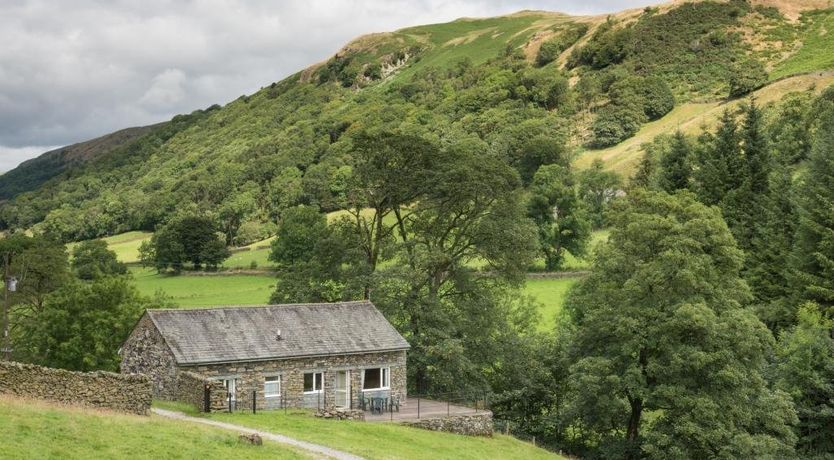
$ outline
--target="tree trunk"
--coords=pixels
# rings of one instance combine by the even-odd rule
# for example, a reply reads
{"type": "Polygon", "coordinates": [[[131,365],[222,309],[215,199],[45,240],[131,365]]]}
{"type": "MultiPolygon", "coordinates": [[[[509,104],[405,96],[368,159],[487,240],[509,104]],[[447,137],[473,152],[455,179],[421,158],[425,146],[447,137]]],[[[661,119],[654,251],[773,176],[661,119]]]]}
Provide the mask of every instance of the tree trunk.
{"type": "Polygon", "coordinates": [[[626,459],[635,459],[639,458],[638,440],[639,436],[639,429],[643,407],[643,401],[639,398],[634,399],[629,399],[631,408],[631,413],[629,418],[626,436],[626,440],[628,444],[626,459]]]}

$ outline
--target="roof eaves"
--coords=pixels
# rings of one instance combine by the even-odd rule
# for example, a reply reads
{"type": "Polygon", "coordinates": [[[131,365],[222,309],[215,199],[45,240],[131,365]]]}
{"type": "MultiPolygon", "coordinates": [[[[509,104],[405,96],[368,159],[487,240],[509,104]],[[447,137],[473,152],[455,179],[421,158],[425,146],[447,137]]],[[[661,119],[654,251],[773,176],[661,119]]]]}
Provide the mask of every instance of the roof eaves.
{"type": "Polygon", "coordinates": [[[211,365],[216,364],[239,363],[261,362],[266,361],[325,357],[351,355],[366,354],[381,353],[410,350],[411,346],[407,343],[405,347],[400,347],[381,349],[366,351],[361,351],[338,353],[328,353],[300,354],[284,356],[277,356],[263,357],[248,359],[224,360],[176,362],[180,365],[211,365]]]}

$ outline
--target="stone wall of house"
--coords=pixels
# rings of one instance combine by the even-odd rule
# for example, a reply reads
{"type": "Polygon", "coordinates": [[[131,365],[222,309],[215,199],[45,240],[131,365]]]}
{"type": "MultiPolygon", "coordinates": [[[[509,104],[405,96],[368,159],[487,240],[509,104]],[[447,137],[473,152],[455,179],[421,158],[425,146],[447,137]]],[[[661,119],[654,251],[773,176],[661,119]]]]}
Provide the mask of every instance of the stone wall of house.
{"type": "Polygon", "coordinates": [[[151,405],[152,395],[152,384],[146,375],[130,375],[99,371],[84,373],[43,367],[34,365],[2,361],[0,365],[0,394],[9,394],[29,398],[46,400],[69,404],[108,409],[142,415],[147,415],[151,405]]]}
{"type": "Polygon", "coordinates": [[[227,392],[221,381],[214,380],[210,380],[203,376],[191,372],[181,371],[177,377],[176,392],[172,399],[190,404],[200,411],[205,411],[205,393],[208,388],[209,394],[209,412],[217,412],[228,410],[227,399],[227,392]]]}
{"type": "Polygon", "coordinates": [[[350,371],[350,408],[360,408],[359,402],[361,389],[362,370],[367,368],[390,367],[390,390],[371,392],[376,396],[393,396],[399,398],[404,405],[406,396],[406,351],[393,352],[341,355],[312,358],[288,359],[246,363],[191,366],[181,368],[212,379],[236,378],[235,408],[250,410],[252,405],[252,392],[255,391],[255,398],[258,409],[280,407],[283,401],[289,407],[334,408],[336,395],[335,387],[337,371],[345,370],[350,371]],[[304,375],[308,372],[323,372],[324,390],[320,393],[304,394],[304,375]],[[281,384],[281,396],[279,402],[269,401],[264,397],[264,384],[266,376],[279,376],[281,384]]]}
{"type": "Polygon", "coordinates": [[[150,377],[153,384],[153,391],[154,397],[162,399],[175,400],[178,394],[176,386],[178,377],[178,369],[173,354],[160,333],[146,312],[123,345],[121,351],[122,361],[119,368],[123,374],[144,374],[150,377]]]}
{"type": "Polygon", "coordinates": [[[471,436],[493,436],[493,426],[492,413],[487,412],[474,415],[457,415],[442,417],[422,419],[417,421],[402,422],[403,425],[435,431],[439,431],[471,436]]]}

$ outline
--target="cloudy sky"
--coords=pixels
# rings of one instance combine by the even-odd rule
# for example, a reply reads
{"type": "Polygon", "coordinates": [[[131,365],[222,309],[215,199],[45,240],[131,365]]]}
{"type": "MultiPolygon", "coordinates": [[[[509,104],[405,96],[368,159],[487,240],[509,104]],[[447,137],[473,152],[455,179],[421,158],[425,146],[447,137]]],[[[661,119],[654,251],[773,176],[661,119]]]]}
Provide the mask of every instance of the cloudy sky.
{"type": "Polygon", "coordinates": [[[222,104],[329,57],[351,38],[364,33],[394,30],[405,26],[448,21],[460,17],[493,16],[530,8],[581,14],[609,12],[659,2],[652,0],[368,0],[364,1],[284,0],[144,0],[140,2],[129,0],[0,0],[0,171],[9,170],[22,161],[50,149],[99,136],[125,127],[149,124],[216,103],[222,104]]]}

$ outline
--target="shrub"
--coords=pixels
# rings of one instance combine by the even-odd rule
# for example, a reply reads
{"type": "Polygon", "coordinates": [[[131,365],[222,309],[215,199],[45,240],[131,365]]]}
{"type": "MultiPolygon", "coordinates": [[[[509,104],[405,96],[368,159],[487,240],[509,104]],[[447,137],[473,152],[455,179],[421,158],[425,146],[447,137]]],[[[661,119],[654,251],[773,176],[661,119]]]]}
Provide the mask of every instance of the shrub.
{"type": "Polygon", "coordinates": [[[600,111],[592,126],[594,137],[591,143],[592,147],[602,148],[614,145],[632,136],[639,130],[640,126],[645,120],[645,115],[639,109],[634,107],[609,104],[602,109],[600,111]]]}
{"type": "Polygon", "coordinates": [[[736,66],[731,74],[729,84],[729,96],[734,98],[744,96],[766,84],[768,76],[764,67],[759,61],[752,59],[748,59],[736,66]]]}

